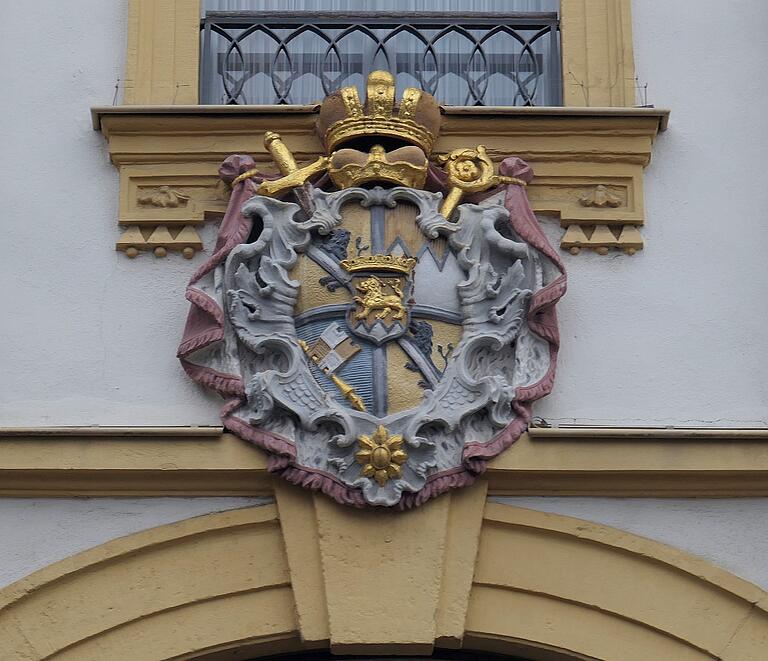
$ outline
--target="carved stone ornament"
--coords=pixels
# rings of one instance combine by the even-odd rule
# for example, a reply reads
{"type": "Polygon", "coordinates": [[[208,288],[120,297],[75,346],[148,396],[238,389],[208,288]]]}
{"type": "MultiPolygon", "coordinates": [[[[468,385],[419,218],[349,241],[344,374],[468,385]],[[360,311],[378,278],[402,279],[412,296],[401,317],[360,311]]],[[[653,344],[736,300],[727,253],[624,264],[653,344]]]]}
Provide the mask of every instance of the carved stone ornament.
{"type": "MultiPolygon", "coordinates": [[[[426,181],[434,190],[376,185],[372,163],[386,162],[382,147],[372,147],[375,158],[349,158],[365,170],[355,177],[373,185],[324,190],[301,179],[318,177],[318,168],[330,168],[334,156],[301,170],[275,133],[267,141],[284,179],[268,180],[254,170],[250,157],[232,156],[221,166],[222,177],[234,185],[213,257],[194,275],[186,294],[192,306],[178,356],[190,377],[228,398],[221,415],[226,428],[268,451],[271,470],[289,480],[354,506],[412,507],[446,490],[470,484],[491,459],[517,439],[529,424],[532,402],[552,389],[558,342],[554,305],[565,290],[565,276],[557,252],[548,244],[527,202],[524,185],[533,173],[516,157],[505,160],[496,176],[481,146],[442,159],[458,172],[429,166],[426,181]],[[448,211],[442,194],[459,188],[448,211]]],[[[375,126],[386,125],[389,146],[399,118],[406,123],[405,136],[432,136],[431,131],[412,130],[419,112],[395,110],[391,76],[377,71],[372,92],[377,103],[360,104],[345,89],[324,103],[324,111],[353,114],[354,123],[342,117],[343,136],[375,138],[375,126]],[[376,118],[372,130],[365,122],[369,105],[376,118]]],[[[410,142],[427,157],[432,138],[410,142]]],[[[429,105],[429,95],[408,93],[411,101],[429,105]]],[[[389,168],[382,183],[391,186],[398,171],[389,168]]],[[[320,126],[337,126],[321,111],[320,126]]],[[[406,183],[414,183],[407,167],[402,175],[406,183]]],[[[339,187],[350,177],[334,177],[339,187]]]]}

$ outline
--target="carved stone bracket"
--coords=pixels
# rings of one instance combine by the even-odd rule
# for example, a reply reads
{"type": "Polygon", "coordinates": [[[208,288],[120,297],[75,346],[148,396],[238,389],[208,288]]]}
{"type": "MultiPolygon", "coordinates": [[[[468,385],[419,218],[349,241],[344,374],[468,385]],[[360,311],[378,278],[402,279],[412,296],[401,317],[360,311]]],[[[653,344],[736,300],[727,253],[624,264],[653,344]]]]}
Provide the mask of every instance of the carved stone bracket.
{"type": "MultiPolygon", "coordinates": [[[[271,158],[263,144],[264,131],[278,131],[301,166],[314,161],[324,152],[314,132],[316,106],[121,106],[92,109],[94,128],[103,132],[108,141],[111,160],[120,171],[120,200],[118,221],[126,230],[116,247],[134,257],[143,249],[162,256],[169,250],[178,250],[188,257],[203,248],[195,228],[207,220],[218,220],[226,209],[227,193],[217,175],[219,163],[231,153],[252,154],[259,169],[274,171],[271,158]]],[[[468,144],[485,144],[489,158],[497,164],[508,155],[517,155],[531,163],[536,176],[526,190],[535,212],[558,215],[565,232],[560,247],[576,255],[585,247],[604,255],[614,249],[633,254],[644,247],[640,229],[644,223],[643,172],[650,160],[653,138],[666,127],[669,111],[649,108],[453,108],[445,108],[440,135],[433,156],[443,155],[468,144]]]]}
{"type": "Polygon", "coordinates": [[[561,247],[568,250],[572,255],[578,255],[583,248],[589,248],[601,255],[606,255],[613,248],[618,249],[629,255],[633,255],[639,250],[643,248],[643,239],[637,227],[629,224],[612,228],[607,225],[585,226],[574,224],[568,227],[561,241],[561,247]]]}
{"type": "Polygon", "coordinates": [[[197,232],[190,224],[180,228],[170,228],[166,225],[141,227],[137,225],[128,227],[118,240],[116,246],[117,250],[122,251],[130,258],[135,258],[142,251],[152,251],[156,257],[166,257],[168,250],[181,252],[185,258],[190,259],[194,256],[195,252],[202,249],[202,242],[197,232]]]}

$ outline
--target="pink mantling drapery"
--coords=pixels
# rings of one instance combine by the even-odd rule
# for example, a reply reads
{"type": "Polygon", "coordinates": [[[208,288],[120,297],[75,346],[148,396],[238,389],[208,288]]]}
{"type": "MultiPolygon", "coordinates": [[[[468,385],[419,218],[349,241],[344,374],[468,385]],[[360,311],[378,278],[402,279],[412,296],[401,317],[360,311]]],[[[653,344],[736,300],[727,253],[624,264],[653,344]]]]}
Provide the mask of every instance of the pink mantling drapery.
{"type": "MultiPolygon", "coordinates": [[[[362,507],[366,505],[360,492],[349,488],[329,473],[295,465],[296,451],[293,441],[260,429],[233,414],[245,399],[244,383],[236,367],[236,360],[226,358],[225,335],[225,315],[220,297],[211,281],[216,270],[221,268],[232,249],[247,240],[252,228],[252,221],[241,213],[242,206],[255,192],[260,182],[268,176],[257,176],[234,184],[225,216],[220,226],[213,254],[193,275],[187,287],[186,296],[191,305],[183,335],[177,354],[186,373],[195,381],[217,392],[227,400],[220,414],[225,428],[268,451],[270,455],[268,469],[295,483],[314,490],[320,490],[342,503],[362,507]]],[[[398,507],[405,509],[421,504],[430,498],[451,489],[469,485],[486,469],[487,462],[514,443],[527,428],[531,419],[533,402],[551,392],[554,381],[559,343],[559,336],[555,306],[566,290],[567,278],[562,260],[545,236],[531,208],[523,185],[510,184],[506,186],[504,203],[510,214],[510,222],[516,234],[550,260],[559,274],[532,295],[528,315],[528,328],[549,343],[549,363],[547,371],[536,383],[517,388],[514,406],[517,416],[507,427],[486,442],[467,441],[464,448],[461,467],[431,475],[424,488],[415,493],[404,493],[398,507]]],[[[256,167],[253,158],[234,154],[225,160],[219,170],[222,180],[230,184],[240,175],[256,167]]],[[[500,174],[528,182],[534,177],[529,165],[517,157],[509,157],[500,164],[500,174]]],[[[439,190],[443,187],[443,172],[432,167],[428,181],[430,187],[439,190]]]]}

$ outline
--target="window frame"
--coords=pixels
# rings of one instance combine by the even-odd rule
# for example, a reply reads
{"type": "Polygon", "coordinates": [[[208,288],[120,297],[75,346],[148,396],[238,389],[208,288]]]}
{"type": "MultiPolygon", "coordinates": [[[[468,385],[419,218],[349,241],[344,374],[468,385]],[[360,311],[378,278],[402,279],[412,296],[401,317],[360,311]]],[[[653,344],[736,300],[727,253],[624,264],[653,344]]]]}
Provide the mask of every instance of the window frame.
{"type": "MultiPolygon", "coordinates": [[[[292,39],[308,32],[327,42],[327,53],[336,52],[341,60],[345,36],[359,31],[371,37],[366,43],[374,55],[361,53],[359,76],[363,82],[374,68],[387,68],[394,74],[409,73],[420,81],[415,85],[434,95],[445,105],[476,106],[500,105],[485,102],[489,82],[475,81],[461,68],[453,71],[467,83],[466,103],[452,103],[439,96],[439,87],[446,72],[438,62],[445,55],[437,44],[444,36],[458,32],[465,41],[476,41],[468,61],[460,66],[471,65],[476,57],[485,64],[501,56],[483,46],[484,40],[490,36],[497,38],[500,32],[513,41],[529,44],[519,56],[513,55],[511,60],[518,65],[525,63],[523,52],[542,60],[532,92],[527,81],[517,84],[517,93],[524,102],[513,104],[519,106],[562,106],[562,79],[558,12],[464,12],[458,15],[447,12],[394,12],[390,11],[308,12],[207,11],[201,18],[200,99],[207,103],[238,104],[241,96],[248,101],[244,93],[245,79],[235,82],[230,89],[226,79],[219,70],[222,43],[217,48],[213,34],[231,42],[225,56],[227,62],[232,55],[245,67],[247,53],[241,39],[248,39],[256,33],[276,41],[271,67],[277,66],[281,51],[294,58],[303,56],[300,51],[291,53],[292,39]],[[427,53],[431,53],[439,74],[431,82],[416,71],[403,71],[396,66],[398,52],[389,39],[401,33],[421,33],[421,63],[429,72],[427,53]],[[384,67],[373,64],[380,51],[387,63],[384,67]],[[537,93],[552,103],[534,103],[537,93]],[[212,100],[223,90],[224,101],[212,100]],[[432,39],[424,35],[432,32],[432,39]]],[[[290,100],[291,83],[278,86],[273,76],[274,98],[256,101],[263,104],[307,104],[318,100],[311,98],[290,100]]],[[[319,76],[323,89],[320,98],[335,90],[335,86],[327,85],[322,71],[319,76]]],[[[511,85],[516,83],[507,76],[511,85]]]]}
{"type": "MultiPolygon", "coordinates": [[[[633,107],[635,103],[635,74],[632,44],[631,0],[561,0],[560,10],[562,90],[563,107],[633,107]]],[[[200,40],[199,36],[200,0],[129,0],[128,40],[124,89],[124,103],[128,105],[198,105],[199,101],[200,40]]]]}

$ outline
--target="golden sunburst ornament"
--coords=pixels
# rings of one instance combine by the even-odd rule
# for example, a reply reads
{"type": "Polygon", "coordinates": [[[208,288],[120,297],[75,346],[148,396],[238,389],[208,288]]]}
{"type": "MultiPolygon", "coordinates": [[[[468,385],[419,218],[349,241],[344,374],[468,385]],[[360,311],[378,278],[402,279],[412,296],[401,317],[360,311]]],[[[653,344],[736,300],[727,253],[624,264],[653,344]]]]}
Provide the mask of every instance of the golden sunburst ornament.
{"type": "Polygon", "coordinates": [[[402,435],[389,436],[385,426],[379,425],[372,437],[365,435],[358,436],[358,440],[362,449],[356,453],[357,462],[363,465],[362,475],[373,478],[383,487],[389,479],[401,477],[401,466],[407,459],[407,453],[401,449],[403,441],[402,435]]]}

